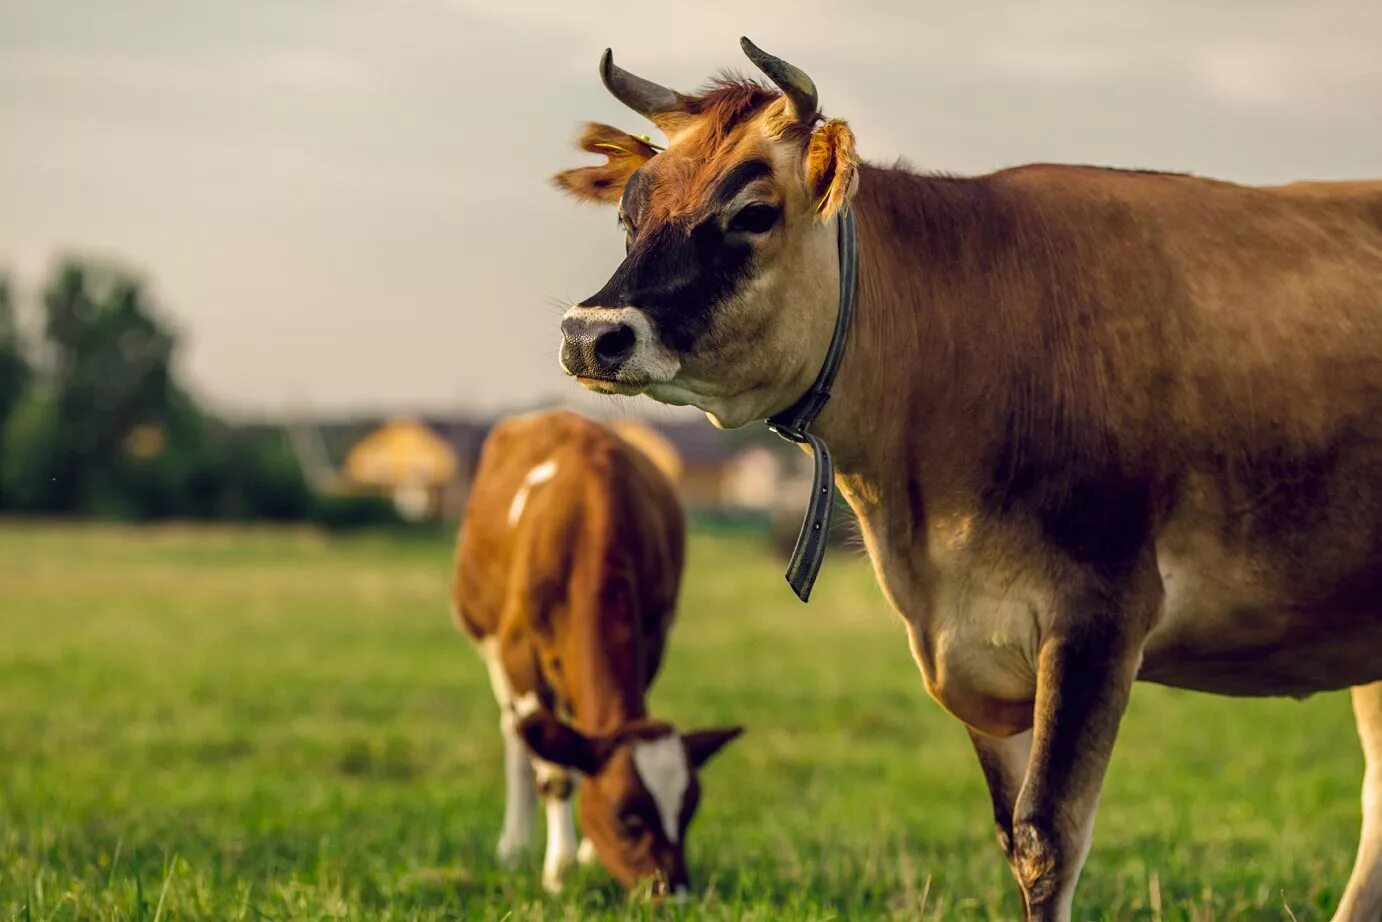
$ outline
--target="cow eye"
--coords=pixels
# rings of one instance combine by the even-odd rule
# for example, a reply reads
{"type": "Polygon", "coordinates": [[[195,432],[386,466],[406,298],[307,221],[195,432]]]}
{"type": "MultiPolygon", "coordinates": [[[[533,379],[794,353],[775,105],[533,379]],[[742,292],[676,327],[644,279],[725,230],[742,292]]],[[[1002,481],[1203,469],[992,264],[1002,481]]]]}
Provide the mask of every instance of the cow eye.
{"type": "Polygon", "coordinates": [[[771,229],[777,222],[779,211],[777,207],[764,203],[753,203],[746,206],[736,213],[729,223],[729,231],[757,234],[764,233],[771,229]]]}
{"type": "Polygon", "coordinates": [[[626,839],[633,840],[641,837],[646,827],[643,819],[636,811],[628,810],[619,815],[620,833],[626,839]]]}

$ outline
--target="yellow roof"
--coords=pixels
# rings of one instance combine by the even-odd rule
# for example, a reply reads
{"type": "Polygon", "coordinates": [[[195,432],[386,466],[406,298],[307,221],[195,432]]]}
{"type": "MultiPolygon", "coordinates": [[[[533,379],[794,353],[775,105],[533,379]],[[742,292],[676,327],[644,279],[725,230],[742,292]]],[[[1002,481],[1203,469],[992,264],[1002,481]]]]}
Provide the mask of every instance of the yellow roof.
{"type": "Polygon", "coordinates": [[[458,460],[451,446],[430,428],[414,419],[400,419],[386,423],[363,438],[351,448],[346,457],[344,471],[346,479],[357,485],[379,487],[422,486],[439,486],[454,479],[459,469],[458,460]]]}

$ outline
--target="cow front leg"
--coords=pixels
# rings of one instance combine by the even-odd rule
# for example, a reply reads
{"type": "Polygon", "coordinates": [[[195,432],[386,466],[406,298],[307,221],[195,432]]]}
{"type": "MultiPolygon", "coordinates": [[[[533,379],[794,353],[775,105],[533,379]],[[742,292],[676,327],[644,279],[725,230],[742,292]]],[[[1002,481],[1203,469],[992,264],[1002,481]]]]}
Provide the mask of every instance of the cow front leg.
{"type": "Polygon", "coordinates": [[[1018,797],[1027,772],[1032,747],[1032,734],[1030,730],[1005,738],[992,736],[970,728],[969,734],[988,786],[993,808],[995,829],[1000,846],[1008,860],[1012,861],[1013,825],[1014,813],[1018,797]]]}
{"type": "Polygon", "coordinates": [[[1027,919],[1036,922],[1069,922],[1075,889],[1091,843],[1093,825],[1104,774],[1140,659],[1141,631],[1135,636],[1118,617],[1096,616],[1058,625],[1039,650],[1031,756],[1025,780],[1015,806],[1010,859],[1024,896],[1027,919]]]}
{"type": "Polygon", "coordinates": [[[518,718],[515,712],[515,696],[512,684],[501,660],[497,640],[487,639],[481,643],[481,653],[486,663],[492,689],[500,709],[500,729],[504,749],[505,797],[502,827],[496,850],[501,865],[512,865],[531,840],[537,794],[531,761],[526,745],[517,729],[518,718]]]}
{"type": "Polygon", "coordinates": [[[1354,868],[1332,922],[1373,922],[1382,918],[1382,682],[1352,688],[1352,696],[1356,722],[1365,758],[1365,773],[1362,792],[1362,822],[1359,845],[1354,868]]]}
{"type": "Polygon", "coordinates": [[[572,797],[575,785],[574,775],[566,769],[539,759],[533,759],[538,790],[546,807],[547,837],[542,879],[544,888],[553,893],[562,891],[564,875],[575,861],[578,847],[572,807],[572,797]]]}
{"type": "Polygon", "coordinates": [[[497,856],[502,865],[511,866],[530,843],[533,826],[537,792],[531,760],[525,743],[517,731],[515,716],[507,710],[501,719],[504,748],[505,774],[505,802],[501,835],[497,847],[497,856]]]}

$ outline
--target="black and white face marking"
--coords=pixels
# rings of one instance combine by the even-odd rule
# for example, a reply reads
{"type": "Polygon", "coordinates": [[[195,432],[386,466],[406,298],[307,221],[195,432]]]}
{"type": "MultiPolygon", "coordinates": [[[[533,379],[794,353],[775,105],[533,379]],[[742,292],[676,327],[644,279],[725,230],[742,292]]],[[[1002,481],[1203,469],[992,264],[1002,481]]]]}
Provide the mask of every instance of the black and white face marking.
{"type": "Polygon", "coordinates": [[[680,737],[673,733],[654,740],[643,740],[634,744],[632,752],[633,762],[643,784],[653,799],[663,832],[668,842],[676,844],[680,837],[682,812],[685,798],[691,779],[691,771],[686,751],[680,737]]]}
{"type": "Polygon", "coordinates": [[[711,191],[704,214],[648,224],[650,179],[639,170],[627,182],[620,204],[619,220],[625,231],[627,256],[603,288],[567,312],[562,323],[564,339],[560,354],[561,368],[593,389],[618,393],[637,393],[653,385],[672,383],[681,369],[681,356],[691,353],[710,333],[716,309],[740,292],[752,273],[756,244],[781,223],[781,206],[772,199],[772,167],[766,160],[750,159],[732,167],[711,191]]]}

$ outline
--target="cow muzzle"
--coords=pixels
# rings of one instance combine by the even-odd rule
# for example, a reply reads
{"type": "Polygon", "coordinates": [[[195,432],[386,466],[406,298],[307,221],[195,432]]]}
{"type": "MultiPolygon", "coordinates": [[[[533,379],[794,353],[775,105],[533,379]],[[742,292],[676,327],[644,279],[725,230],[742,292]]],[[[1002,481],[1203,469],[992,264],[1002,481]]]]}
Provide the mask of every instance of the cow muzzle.
{"type": "Polygon", "coordinates": [[[676,356],[660,343],[646,314],[637,308],[629,307],[614,308],[577,306],[567,310],[561,323],[563,338],[559,358],[562,369],[589,389],[604,393],[639,394],[650,385],[670,381],[681,365],[676,356]]]}

